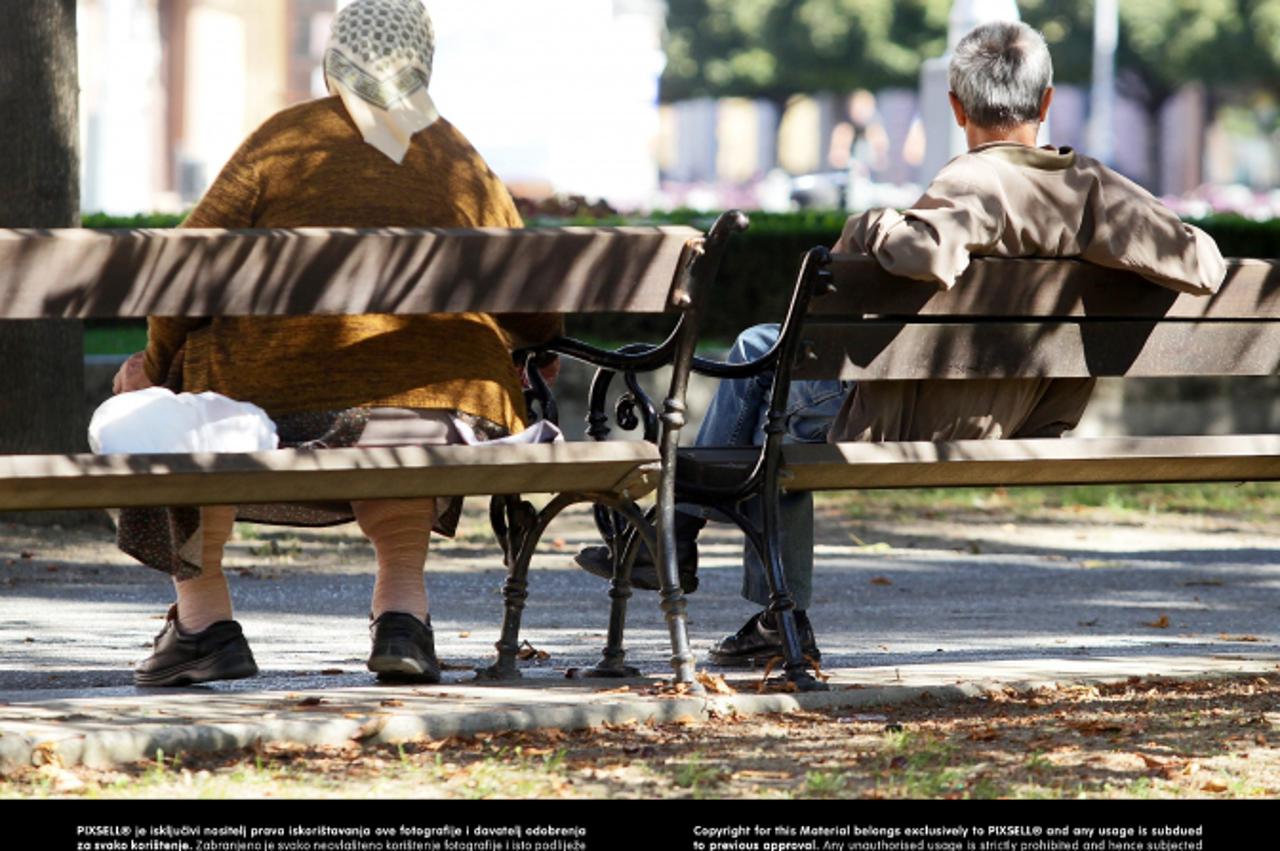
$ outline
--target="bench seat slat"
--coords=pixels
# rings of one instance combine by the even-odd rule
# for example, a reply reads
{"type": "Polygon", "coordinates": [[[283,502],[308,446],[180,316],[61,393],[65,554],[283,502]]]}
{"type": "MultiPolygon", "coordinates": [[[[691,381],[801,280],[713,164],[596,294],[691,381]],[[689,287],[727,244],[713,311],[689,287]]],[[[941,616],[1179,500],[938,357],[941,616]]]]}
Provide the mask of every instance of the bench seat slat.
{"type": "Polygon", "coordinates": [[[586,228],[438,230],[305,228],[289,230],[0,230],[0,319],[43,318],[125,318],[151,315],[204,316],[392,313],[411,314],[481,311],[490,313],[661,312],[668,310],[674,271],[687,244],[702,235],[687,227],[629,227],[625,228],[586,228]]]}
{"type": "Polygon", "coordinates": [[[1260,321],[1205,322],[1005,322],[908,324],[894,321],[870,321],[854,324],[808,324],[801,335],[815,347],[817,358],[800,364],[793,373],[796,378],[840,378],[844,380],[1123,376],[1128,377],[1169,377],[1193,375],[1246,376],[1270,375],[1280,371],[1280,324],[1260,321]]]}
{"type": "Polygon", "coordinates": [[[285,502],[438,496],[575,492],[618,493],[625,488],[632,497],[642,496],[656,485],[657,448],[643,441],[571,442],[558,444],[281,450],[246,454],[138,455],[0,455],[0,510],[12,510],[285,502]]]}
{"type": "MultiPolygon", "coordinates": [[[[1222,436],[1093,438],[928,442],[797,444],[783,447],[783,487],[800,491],[838,489],[1186,482],[1201,481],[1280,481],[1280,435],[1226,435],[1222,436]]],[[[747,470],[756,457],[756,450],[694,449],[681,454],[696,466],[729,466],[747,470]]],[[[727,478],[703,474],[701,479],[727,478]]]]}
{"type": "Polygon", "coordinates": [[[1184,295],[1147,281],[1134,274],[1065,259],[975,259],[951,290],[941,290],[933,283],[891,276],[866,255],[834,255],[831,268],[837,292],[813,301],[810,315],[820,315],[1053,317],[1086,316],[1093,318],[1164,317],[1191,319],[1280,319],[1280,262],[1255,259],[1229,259],[1226,281],[1215,296],[1184,295]]]}

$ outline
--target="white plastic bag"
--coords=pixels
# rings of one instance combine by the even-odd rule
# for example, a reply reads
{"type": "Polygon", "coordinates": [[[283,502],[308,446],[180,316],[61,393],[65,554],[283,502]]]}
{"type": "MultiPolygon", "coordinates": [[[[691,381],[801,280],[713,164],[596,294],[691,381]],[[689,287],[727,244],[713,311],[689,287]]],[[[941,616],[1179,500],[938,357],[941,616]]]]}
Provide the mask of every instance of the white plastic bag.
{"type": "Polygon", "coordinates": [[[278,441],[275,425],[262,409],[250,403],[236,401],[213,392],[175,394],[165,388],[152,387],[113,396],[96,409],[89,425],[89,442],[93,452],[101,454],[127,453],[250,452],[277,449],[278,441]]]}
{"type": "Polygon", "coordinates": [[[539,420],[522,431],[508,436],[488,441],[482,441],[476,434],[473,428],[460,420],[455,419],[455,427],[465,444],[470,445],[559,443],[564,441],[563,434],[557,425],[546,420],[539,420]]]}

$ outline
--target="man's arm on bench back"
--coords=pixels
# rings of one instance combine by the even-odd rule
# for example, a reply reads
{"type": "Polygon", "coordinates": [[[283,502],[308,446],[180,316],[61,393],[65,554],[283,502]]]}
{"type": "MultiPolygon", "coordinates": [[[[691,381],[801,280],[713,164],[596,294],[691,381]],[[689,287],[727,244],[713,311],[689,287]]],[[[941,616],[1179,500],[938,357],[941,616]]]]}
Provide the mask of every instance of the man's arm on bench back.
{"type": "Polygon", "coordinates": [[[1094,160],[1072,153],[1007,144],[986,147],[951,160],[913,206],[900,214],[893,210],[871,210],[848,219],[835,251],[871,253],[886,271],[900,276],[932,281],[949,290],[968,266],[972,256],[1039,257],[1076,257],[1098,265],[1134,272],[1169,289],[1198,294],[1215,293],[1225,276],[1225,263],[1211,237],[1183,221],[1150,193],[1094,160]]]}

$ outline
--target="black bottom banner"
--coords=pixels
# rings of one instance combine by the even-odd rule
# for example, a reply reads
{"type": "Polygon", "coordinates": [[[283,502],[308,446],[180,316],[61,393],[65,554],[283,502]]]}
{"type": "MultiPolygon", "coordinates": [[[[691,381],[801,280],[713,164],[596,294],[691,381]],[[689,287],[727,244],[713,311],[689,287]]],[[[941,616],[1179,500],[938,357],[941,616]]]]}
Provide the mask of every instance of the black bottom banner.
{"type": "Polygon", "coordinates": [[[813,801],[725,800],[521,800],[215,801],[134,800],[114,801],[6,801],[0,809],[11,829],[27,834],[21,847],[75,851],[597,851],[646,844],[683,851],[1193,851],[1276,847],[1259,829],[1275,802],[1225,801],[998,801],[966,802],[839,800],[813,801]]]}

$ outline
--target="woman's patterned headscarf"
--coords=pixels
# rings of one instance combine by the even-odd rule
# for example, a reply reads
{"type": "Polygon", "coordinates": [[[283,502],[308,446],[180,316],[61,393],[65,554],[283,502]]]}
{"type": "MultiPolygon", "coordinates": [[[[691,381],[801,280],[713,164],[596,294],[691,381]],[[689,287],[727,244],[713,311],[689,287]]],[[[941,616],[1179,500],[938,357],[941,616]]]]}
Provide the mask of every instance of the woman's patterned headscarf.
{"type": "Polygon", "coordinates": [[[339,96],[366,142],[399,164],[403,160],[413,135],[438,120],[439,115],[427,91],[434,52],[434,33],[429,16],[419,0],[356,0],[337,13],[323,61],[328,89],[339,96]]]}

